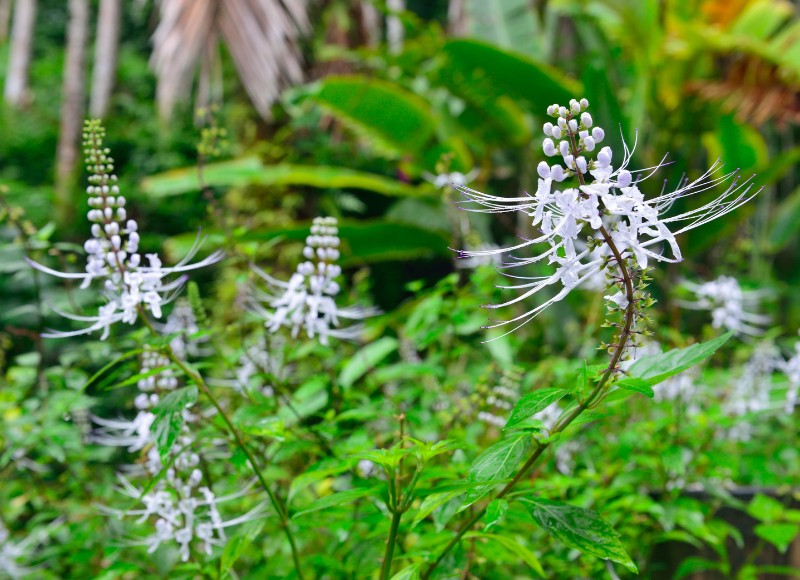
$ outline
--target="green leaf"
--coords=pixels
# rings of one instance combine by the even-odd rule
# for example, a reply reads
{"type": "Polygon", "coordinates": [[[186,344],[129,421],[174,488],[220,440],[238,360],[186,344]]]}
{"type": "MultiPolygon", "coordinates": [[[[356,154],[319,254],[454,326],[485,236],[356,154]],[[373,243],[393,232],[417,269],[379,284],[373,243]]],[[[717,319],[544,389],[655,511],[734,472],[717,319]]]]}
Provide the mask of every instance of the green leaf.
{"type": "Polygon", "coordinates": [[[770,228],[769,241],[773,249],[782,249],[800,230],[800,186],[785,199],[776,207],[770,228]]]}
{"type": "Polygon", "coordinates": [[[291,502],[298,492],[306,488],[307,486],[333,475],[336,475],[352,468],[352,460],[327,459],[313,466],[307,471],[298,476],[293,479],[289,489],[287,502],[291,502]]]}
{"type": "Polygon", "coordinates": [[[623,389],[640,393],[645,395],[650,398],[654,398],[654,392],[649,383],[643,379],[635,377],[624,377],[616,382],[615,385],[623,389]]]}
{"type": "MultiPolygon", "coordinates": [[[[341,264],[345,266],[360,265],[379,262],[442,257],[452,258],[452,251],[448,249],[448,238],[441,233],[434,232],[410,225],[379,220],[371,221],[342,221],[339,225],[339,234],[343,243],[341,264]]],[[[246,230],[236,237],[237,242],[273,242],[277,239],[303,242],[308,235],[310,224],[303,224],[295,227],[281,227],[246,230]]],[[[196,232],[174,236],[166,241],[165,246],[170,256],[177,259],[184,257],[197,239],[196,232]]],[[[206,245],[210,248],[221,245],[225,238],[221,231],[207,231],[206,245]]]]}
{"type": "Polygon", "coordinates": [[[381,485],[354,489],[336,493],[320,498],[293,515],[292,518],[296,518],[309,513],[345,504],[370,495],[377,495],[384,486],[382,483],[381,485]]]}
{"type": "Polygon", "coordinates": [[[532,516],[541,527],[567,546],[588,554],[621,564],[634,573],[638,573],[638,569],[624,549],[616,532],[592,510],[551,500],[523,498],[519,500],[526,504],[532,516]]]}
{"type": "Polygon", "coordinates": [[[498,544],[514,555],[518,557],[524,562],[540,576],[545,577],[544,571],[539,561],[532,552],[512,539],[506,536],[495,534],[490,534],[482,532],[469,532],[464,536],[467,538],[481,538],[490,540],[498,544]]]}
{"type": "Polygon", "coordinates": [[[483,518],[484,526],[484,530],[488,531],[493,527],[500,523],[504,518],[509,506],[508,501],[504,499],[495,499],[489,503],[483,518]]]}
{"type": "Polygon", "coordinates": [[[727,333],[704,343],[699,343],[683,349],[676,349],[663,353],[638,360],[631,365],[629,372],[632,377],[641,379],[647,382],[651,387],[699,363],[713,354],[730,339],[733,333],[727,333]]]}
{"type": "Polygon", "coordinates": [[[391,577],[391,580],[418,580],[420,577],[420,572],[421,564],[417,563],[406,567],[397,572],[394,576],[391,577]]]}
{"type": "Polygon", "coordinates": [[[390,337],[384,337],[360,349],[349,361],[342,371],[339,377],[339,382],[342,387],[349,388],[360,378],[386,357],[397,349],[398,345],[397,339],[390,337]]]}
{"type": "MultiPolygon", "coordinates": [[[[436,190],[428,184],[416,186],[385,176],[343,167],[316,165],[303,165],[283,163],[274,165],[265,165],[258,157],[252,156],[233,160],[208,164],[203,168],[204,185],[214,187],[241,187],[253,185],[275,187],[310,187],[322,189],[356,189],[394,197],[412,197],[436,196],[436,190]]],[[[153,197],[164,197],[196,192],[201,189],[196,167],[186,167],[172,170],[145,178],[141,183],[142,190],[153,197]]]]}
{"type": "Polygon", "coordinates": [[[800,525],[789,523],[763,523],[755,526],[754,530],[756,535],[773,545],[782,553],[786,552],[789,546],[800,533],[800,525]]]}
{"type": "Polygon", "coordinates": [[[155,438],[157,448],[161,457],[162,461],[166,461],[184,423],[183,412],[185,408],[195,403],[198,396],[198,390],[196,386],[192,385],[171,392],[162,398],[153,410],[155,417],[152,428],[155,438]]]}
{"type": "MultiPolygon", "coordinates": [[[[478,456],[471,466],[467,480],[471,483],[477,483],[492,480],[503,480],[514,474],[519,464],[526,455],[530,447],[530,435],[523,432],[505,438],[491,446],[478,456]]],[[[487,494],[497,484],[489,483],[469,489],[459,511],[462,511],[487,494]]]]}
{"type": "Polygon", "coordinates": [[[442,493],[433,494],[426,496],[420,505],[417,513],[412,521],[411,528],[413,528],[432,513],[432,512],[452,499],[462,494],[463,490],[453,490],[442,493]]]}
{"type": "Polygon", "coordinates": [[[516,403],[506,424],[502,430],[509,430],[529,419],[535,414],[543,410],[552,404],[558,401],[566,395],[568,391],[561,388],[547,388],[534,391],[524,396],[516,403]]]}
{"type": "Polygon", "coordinates": [[[235,535],[226,542],[221,559],[221,566],[223,571],[229,571],[241,555],[244,549],[253,544],[253,543],[261,533],[265,525],[265,520],[257,520],[259,521],[249,522],[240,528],[235,535]]]}
{"type": "Polygon", "coordinates": [[[555,68],[518,53],[503,50],[484,42],[473,40],[460,39],[447,41],[443,50],[447,62],[441,74],[444,81],[455,95],[463,98],[473,96],[477,99],[482,99],[481,94],[495,98],[508,97],[511,101],[526,103],[535,114],[544,116],[547,106],[555,102],[567,102],[572,98],[580,98],[583,89],[581,83],[567,77],[555,68]]]}
{"type": "Polygon", "coordinates": [[[779,501],[771,497],[761,494],[756,494],[747,507],[747,513],[762,522],[769,523],[784,519],[784,514],[787,510],[786,506],[779,501]]]}
{"type": "Polygon", "coordinates": [[[397,153],[421,153],[432,139],[436,123],[426,101],[398,84],[365,76],[329,76],[311,88],[310,97],[327,111],[363,135],[375,141],[382,147],[397,153]]]}

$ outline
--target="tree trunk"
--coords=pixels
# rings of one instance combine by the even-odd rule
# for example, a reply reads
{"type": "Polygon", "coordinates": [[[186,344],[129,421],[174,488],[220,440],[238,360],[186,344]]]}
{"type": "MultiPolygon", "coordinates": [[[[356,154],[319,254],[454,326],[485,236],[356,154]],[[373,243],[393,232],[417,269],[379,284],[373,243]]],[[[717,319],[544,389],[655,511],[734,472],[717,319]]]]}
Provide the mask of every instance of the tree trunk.
{"type": "Polygon", "coordinates": [[[405,11],[406,5],[405,0],[386,0],[386,6],[390,13],[387,19],[387,24],[386,37],[390,53],[396,54],[402,51],[404,36],[404,28],[402,19],[396,14],[405,11]]]}
{"type": "Polygon", "coordinates": [[[6,78],[4,95],[7,103],[17,107],[25,104],[28,96],[28,77],[33,41],[36,12],[36,0],[20,0],[15,3],[8,70],[6,78]]]}
{"type": "Polygon", "coordinates": [[[89,23],[89,0],[69,0],[69,18],[62,93],[61,124],[57,155],[56,178],[56,213],[58,221],[63,224],[68,224],[75,213],[76,205],[73,194],[73,182],[79,151],[79,143],[85,108],[85,68],[89,23]]]}
{"type": "Polygon", "coordinates": [[[453,36],[463,36],[467,34],[466,19],[465,0],[450,0],[448,7],[448,32],[453,36]]]}
{"type": "Polygon", "coordinates": [[[9,22],[11,11],[11,0],[0,0],[0,43],[4,43],[8,39],[9,26],[9,22]]]}
{"type": "Polygon", "coordinates": [[[95,46],[95,52],[90,105],[90,115],[95,118],[103,118],[107,112],[115,80],[117,61],[121,12],[121,0],[101,0],[99,8],[95,46]]]}

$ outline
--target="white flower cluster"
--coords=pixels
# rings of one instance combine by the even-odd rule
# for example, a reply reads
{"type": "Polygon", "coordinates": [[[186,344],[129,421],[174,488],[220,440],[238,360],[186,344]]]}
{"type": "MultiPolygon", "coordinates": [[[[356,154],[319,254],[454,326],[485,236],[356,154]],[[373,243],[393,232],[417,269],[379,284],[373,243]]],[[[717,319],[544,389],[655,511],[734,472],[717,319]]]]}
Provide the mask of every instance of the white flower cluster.
{"type": "MultiPolygon", "coordinates": [[[[532,257],[515,257],[503,267],[521,267],[547,259],[556,269],[551,275],[538,277],[518,277],[529,282],[504,287],[525,291],[520,296],[504,304],[489,306],[496,308],[516,303],[551,285],[560,285],[561,289],[550,299],[526,313],[495,325],[517,324],[516,328],[530,321],[548,306],[561,300],[575,288],[592,279],[614,259],[611,251],[593,252],[596,248],[577,243],[582,237],[618,250],[621,258],[633,262],[639,270],[648,267],[650,260],[676,262],[683,259],[675,236],[735,210],[751,198],[749,180],[742,183],[737,179],[717,198],[685,213],[669,217],[664,215],[677,200],[695,195],[731,178],[735,173],[712,178],[720,166],[717,162],[696,181],[683,180],[675,190],[646,200],[638,184],[658,168],[634,180],[634,172],[627,169],[633,151],[624,146],[623,162],[615,169],[612,165],[612,151],[609,146],[596,151],[597,146],[605,137],[603,130],[595,125],[588,111],[588,101],[571,100],[569,107],[553,105],[547,111],[555,120],[544,125],[544,154],[562,158],[552,166],[543,160],[538,167],[539,179],[536,194],[510,198],[483,193],[463,186],[458,187],[466,199],[461,203],[467,210],[487,213],[522,212],[529,216],[539,235],[512,247],[494,250],[460,252],[463,257],[503,254],[540,244],[549,246],[546,250],[532,257]],[[553,185],[574,177],[578,183],[558,191],[553,185]],[[663,253],[668,245],[670,254],[663,253]]],[[[619,293],[608,298],[620,308],[627,306],[627,298],[619,293]]]]}
{"type": "Polygon", "coordinates": [[[264,377],[260,377],[258,381],[253,380],[260,375],[264,375],[280,380],[284,379],[285,372],[280,341],[277,336],[275,340],[278,344],[270,348],[267,343],[266,337],[261,336],[256,343],[248,347],[239,360],[239,365],[236,370],[236,376],[235,389],[242,391],[247,390],[255,386],[266,397],[274,396],[274,390],[272,386],[264,382],[264,377]]]}
{"type": "Polygon", "coordinates": [[[789,414],[793,413],[794,409],[798,402],[798,397],[800,389],[800,341],[795,344],[795,351],[789,359],[782,363],[781,368],[788,380],[788,387],[785,406],[785,412],[789,414]]]}
{"type": "Polygon", "coordinates": [[[769,294],[764,290],[744,290],[736,279],[730,276],[721,276],[714,280],[700,284],[684,281],[683,285],[698,298],[694,301],[681,301],[681,305],[689,309],[710,311],[712,315],[712,326],[716,328],[725,329],[735,333],[754,336],[763,334],[763,326],[768,325],[771,321],[768,316],[755,313],[759,308],[762,299],[769,294]]]}
{"type": "Polygon", "coordinates": [[[126,198],[120,194],[112,158],[108,149],[103,147],[104,131],[97,121],[87,121],[84,134],[86,161],[90,174],[87,192],[89,199],[88,221],[92,222],[90,239],[83,245],[88,256],[85,273],[68,273],[56,271],[28,259],[28,264],[41,271],[61,278],[82,280],[81,288],[87,288],[94,279],[103,279],[102,293],[106,300],[96,316],[78,316],[56,310],[66,318],[89,325],[78,331],[42,333],[43,337],[70,337],[102,330],[101,340],[107,338],[111,326],[118,322],[133,324],[141,311],[149,312],[154,318],[161,318],[163,305],[173,300],[185,281],[182,277],[167,281],[168,276],[199,268],[220,261],[224,255],[218,251],[198,263],[187,264],[196,252],[198,243],[183,261],[174,267],[165,268],[157,254],[146,254],[146,264],[139,252],[138,222],[127,217],[126,198]]]}
{"type": "Polygon", "coordinates": [[[202,355],[201,343],[207,340],[203,338],[195,338],[200,329],[194,311],[188,300],[181,298],[176,301],[171,313],[167,318],[166,322],[160,330],[163,335],[175,335],[170,342],[170,346],[173,352],[177,357],[185,360],[189,357],[196,357],[202,355]]]}
{"type": "MultiPolygon", "coordinates": [[[[758,344],[750,358],[744,366],[742,373],[733,383],[723,404],[723,408],[727,415],[738,416],[772,410],[773,375],[776,370],[781,368],[783,361],[778,349],[770,342],[763,342],[758,344]]],[[[737,440],[749,440],[752,435],[752,425],[748,422],[738,422],[728,433],[729,438],[737,440]]]]}
{"type": "MultiPolygon", "coordinates": [[[[218,509],[218,503],[241,496],[244,492],[218,499],[208,486],[201,485],[204,478],[199,468],[200,457],[197,453],[193,428],[200,416],[187,407],[182,412],[184,421],[181,430],[170,452],[174,459],[162,478],[147,493],[133,484],[127,477],[120,475],[120,491],[130,499],[142,502],[143,507],[127,510],[104,509],[106,512],[120,517],[133,516],[141,523],[153,519],[155,528],[154,533],[133,544],[146,546],[151,554],[163,543],[176,542],[182,561],[187,561],[195,544],[209,555],[213,546],[224,545],[226,538],[224,528],[261,516],[263,506],[236,519],[223,522],[218,509]]],[[[94,442],[105,445],[127,447],[128,451],[144,451],[144,460],[139,469],[134,468],[127,471],[155,478],[165,467],[160,456],[152,426],[156,418],[153,409],[162,397],[178,387],[178,381],[169,365],[169,358],[149,348],[142,353],[140,363],[141,378],[136,382],[140,392],[134,400],[138,413],[132,421],[105,419],[93,416],[93,420],[100,428],[90,437],[94,442]]]]}
{"type": "Polygon", "coordinates": [[[0,521],[0,577],[21,578],[33,578],[34,573],[41,570],[41,566],[28,566],[21,561],[31,559],[31,553],[37,546],[41,545],[51,532],[62,524],[64,520],[60,517],[45,526],[31,533],[25,538],[18,542],[12,541],[10,532],[2,521],[0,521]]]}
{"type": "Polygon", "coordinates": [[[507,416],[520,396],[519,389],[519,384],[522,379],[522,374],[516,369],[504,369],[497,385],[493,387],[486,398],[485,403],[487,408],[478,413],[478,419],[485,423],[496,427],[501,428],[506,424],[507,416]]]}
{"type": "Polygon", "coordinates": [[[284,327],[291,328],[292,337],[297,337],[303,328],[310,338],[318,337],[322,344],[328,344],[329,337],[354,340],[360,336],[362,329],[360,324],[340,329],[340,319],[361,320],[379,313],[375,308],[353,307],[339,308],[334,300],[340,291],[340,286],[335,280],[341,273],[341,267],[334,262],[338,261],[340,240],[338,236],[337,219],[330,217],[314,219],[303,253],[307,261],[300,263],[288,283],[278,280],[254,266],[254,271],[270,285],[272,293],[257,292],[253,309],[265,319],[267,329],[273,333],[284,327]]]}

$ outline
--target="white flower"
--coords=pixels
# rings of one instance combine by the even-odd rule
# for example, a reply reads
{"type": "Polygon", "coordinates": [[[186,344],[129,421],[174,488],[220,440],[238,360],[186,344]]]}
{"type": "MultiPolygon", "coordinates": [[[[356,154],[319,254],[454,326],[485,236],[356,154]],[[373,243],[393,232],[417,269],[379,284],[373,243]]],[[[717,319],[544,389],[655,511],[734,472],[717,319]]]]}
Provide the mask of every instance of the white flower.
{"type": "Polygon", "coordinates": [[[763,326],[768,325],[771,321],[768,316],[752,312],[759,308],[761,299],[769,295],[768,291],[760,290],[743,290],[735,278],[728,276],[721,276],[715,280],[699,284],[684,281],[683,285],[697,296],[697,301],[683,301],[679,303],[683,306],[695,310],[706,310],[712,313],[712,327],[729,330],[735,333],[755,336],[763,334],[763,326]]]}
{"type": "Polygon", "coordinates": [[[423,176],[426,180],[434,185],[438,189],[442,189],[446,187],[454,187],[465,186],[474,180],[479,175],[480,170],[476,168],[465,174],[458,172],[445,173],[437,175],[434,175],[427,172],[423,172],[423,176]]]}
{"type": "Polygon", "coordinates": [[[187,263],[199,249],[199,239],[186,258],[174,267],[164,267],[157,254],[146,254],[146,265],[139,251],[138,225],[135,220],[127,219],[126,200],[119,193],[113,162],[103,144],[104,132],[97,122],[87,122],[84,136],[90,185],[87,189],[90,209],[87,216],[91,224],[91,238],[83,245],[88,257],[85,273],[59,272],[26,258],[31,266],[43,272],[60,278],[82,280],[81,288],[87,288],[95,278],[103,281],[101,292],[107,302],[99,308],[98,316],[80,316],[53,309],[66,318],[88,324],[85,328],[75,331],[50,331],[41,335],[54,338],[76,336],[102,330],[101,340],[107,338],[111,326],[118,322],[132,324],[137,320],[140,310],[148,312],[155,318],[162,317],[162,306],[172,301],[185,282],[183,276],[170,281],[169,277],[221,261],[223,253],[219,251],[194,264],[187,263]]]}
{"type": "Polygon", "coordinates": [[[781,366],[788,380],[788,386],[784,411],[788,414],[793,413],[798,401],[798,390],[800,390],[800,342],[795,343],[795,353],[785,362],[781,366]]]}
{"type": "MultiPolygon", "coordinates": [[[[553,275],[534,278],[513,276],[531,282],[507,287],[525,290],[520,297],[492,308],[513,304],[551,285],[560,285],[561,289],[550,299],[525,314],[495,325],[516,324],[515,329],[532,319],[549,305],[563,299],[574,287],[597,279],[597,274],[616,261],[610,249],[609,238],[623,258],[633,260],[639,269],[647,268],[651,261],[677,262],[683,259],[675,237],[732,211],[752,199],[750,180],[740,182],[735,173],[714,177],[721,164],[716,163],[696,181],[682,181],[674,190],[646,200],[638,185],[652,175],[660,166],[642,171],[627,170],[633,152],[625,144],[622,163],[616,169],[611,165],[613,155],[610,147],[604,147],[592,157],[594,146],[604,139],[604,133],[585,111],[589,104],[583,100],[568,108],[555,105],[548,108],[548,113],[559,118],[544,141],[545,154],[562,156],[563,164],[552,165],[547,173],[542,166],[536,194],[510,198],[483,193],[467,187],[458,187],[465,199],[461,204],[464,209],[483,213],[522,212],[530,216],[532,225],[537,227],[538,235],[514,246],[500,249],[461,251],[461,257],[484,257],[506,254],[541,244],[547,249],[531,257],[511,257],[503,268],[524,266],[546,259],[558,267],[553,275]],[[697,208],[675,216],[666,215],[676,200],[696,195],[730,179],[732,183],[719,197],[697,208]],[[553,191],[553,184],[572,177],[577,177],[577,186],[553,191]],[[581,250],[583,238],[601,240],[593,251],[581,250]],[[639,177],[633,183],[633,173],[639,177]],[[561,126],[563,135],[556,131],[561,126]]],[[[621,305],[621,297],[610,295],[621,305]]]]}
{"type": "Polygon", "coordinates": [[[362,326],[341,327],[341,319],[352,320],[362,320],[378,313],[377,308],[349,307],[341,308],[336,305],[335,298],[340,293],[340,286],[335,280],[341,273],[341,268],[335,263],[339,256],[338,247],[340,243],[336,218],[315,218],[304,249],[304,256],[309,260],[298,265],[297,269],[288,282],[277,280],[259,268],[253,267],[254,272],[268,283],[274,293],[257,293],[253,309],[264,318],[267,329],[273,333],[284,327],[291,328],[292,337],[297,337],[302,328],[310,338],[318,337],[322,344],[328,344],[329,337],[354,340],[361,336],[362,326]]]}
{"type": "Polygon", "coordinates": [[[0,577],[21,578],[26,577],[31,578],[40,567],[30,567],[20,561],[31,558],[30,552],[45,540],[52,531],[63,523],[63,519],[56,519],[44,528],[30,534],[24,539],[18,542],[12,542],[10,532],[0,520],[0,577]]]}

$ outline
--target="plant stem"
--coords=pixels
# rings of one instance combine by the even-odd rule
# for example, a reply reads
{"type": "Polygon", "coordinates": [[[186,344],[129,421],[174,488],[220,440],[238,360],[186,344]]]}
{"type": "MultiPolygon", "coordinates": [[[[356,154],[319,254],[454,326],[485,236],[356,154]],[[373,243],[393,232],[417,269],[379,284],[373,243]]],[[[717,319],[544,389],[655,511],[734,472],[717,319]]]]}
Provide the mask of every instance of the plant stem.
{"type": "MultiPolygon", "coordinates": [[[[185,361],[176,356],[170,344],[168,344],[165,351],[170,360],[179,367],[186,376],[192,380],[210,401],[223,420],[229,432],[233,437],[237,445],[245,455],[262,487],[265,491],[278,515],[291,549],[294,565],[298,578],[303,579],[296,542],[290,524],[287,511],[277,496],[271,489],[251,452],[244,442],[240,434],[223,408],[200,374],[188,366],[185,361]]],[[[143,309],[139,307],[140,318],[154,335],[158,335],[155,329],[145,315],[143,309]]]]}
{"type": "Polygon", "coordinates": [[[397,539],[399,527],[403,512],[397,506],[393,513],[390,530],[380,576],[380,580],[388,580],[390,577],[392,566],[393,554],[397,539]]]}
{"type": "MultiPolygon", "coordinates": [[[[551,430],[551,435],[562,432],[585,411],[601,400],[609,385],[609,381],[614,373],[631,337],[636,310],[633,280],[622,256],[613,239],[605,227],[601,226],[599,230],[605,242],[611,251],[622,276],[623,287],[628,303],[624,312],[624,321],[617,345],[613,353],[608,367],[590,394],[551,430]]],[[[485,515],[489,502],[477,511],[460,527],[455,536],[447,545],[432,564],[421,575],[422,580],[427,580],[449,552],[459,543],[461,538],[485,515]]],[[[518,471],[512,480],[507,483],[494,499],[500,499],[507,495],[526,474],[550,445],[549,441],[545,443],[537,442],[532,454],[518,471]]],[[[572,154],[576,159],[580,152],[575,141],[574,135],[570,135],[572,154]]],[[[585,185],[584,176],[575,168],[580,185],[585,185]]]]}

